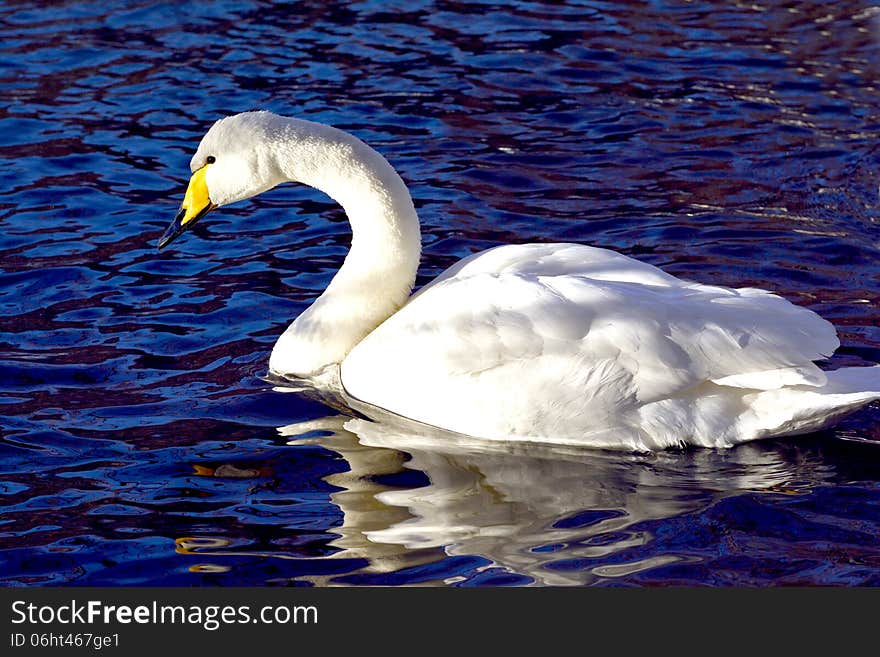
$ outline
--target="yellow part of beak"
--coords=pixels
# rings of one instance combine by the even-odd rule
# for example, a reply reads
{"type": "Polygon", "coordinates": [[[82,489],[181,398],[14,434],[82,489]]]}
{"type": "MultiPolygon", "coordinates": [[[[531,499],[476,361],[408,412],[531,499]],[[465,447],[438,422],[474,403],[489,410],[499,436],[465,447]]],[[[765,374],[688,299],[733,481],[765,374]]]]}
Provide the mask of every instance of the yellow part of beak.
{"type": "Polygon", "coordinates": [[[205,212],[210,209],[213,204],[210,199],[206,180],[206,176],[209,165],[205,165],[193,173],[187,188],[181,207],[185,212],[180,221],[181,227],[185,226],[194,219],[201,216],[205,212]]]}
{"type": "Polygon", "coordinates": [[[164,248],[215,207],[209,196],[206,179],[208,164],[193,173],[186,191],[180,210],[157,243],[159,249],[164,248]]]}

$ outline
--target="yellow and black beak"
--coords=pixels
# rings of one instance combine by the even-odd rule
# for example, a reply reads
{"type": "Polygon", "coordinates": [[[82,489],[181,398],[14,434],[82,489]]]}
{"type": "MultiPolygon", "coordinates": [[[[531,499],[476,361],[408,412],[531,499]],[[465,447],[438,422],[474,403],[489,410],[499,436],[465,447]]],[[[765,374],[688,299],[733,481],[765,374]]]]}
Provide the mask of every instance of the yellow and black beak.
{"type": "Polygon", "coordinates": [[[192,226],[216,206],[211,202],[208,191],[206,179],[207,170],[209,165],[205,164],[192,175],[179,212],[158,242],[157,247],[161,249],[168,245],[176,238],[192,226]]]}

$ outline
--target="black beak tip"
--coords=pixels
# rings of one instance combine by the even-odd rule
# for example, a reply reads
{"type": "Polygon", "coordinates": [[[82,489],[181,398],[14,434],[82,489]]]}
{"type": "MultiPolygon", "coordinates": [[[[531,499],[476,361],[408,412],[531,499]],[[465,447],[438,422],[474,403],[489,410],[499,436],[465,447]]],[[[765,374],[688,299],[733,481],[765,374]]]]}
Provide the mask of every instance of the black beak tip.
{"type": "Polygon", "coordinates": [[[169,244],[177,237],[184,232],[185,228],[181,224],[182,219],[185,214],[185,210],[181,209],[175,218],[157,242],[157,249],[161,250],[162,249],[169,244]]]}

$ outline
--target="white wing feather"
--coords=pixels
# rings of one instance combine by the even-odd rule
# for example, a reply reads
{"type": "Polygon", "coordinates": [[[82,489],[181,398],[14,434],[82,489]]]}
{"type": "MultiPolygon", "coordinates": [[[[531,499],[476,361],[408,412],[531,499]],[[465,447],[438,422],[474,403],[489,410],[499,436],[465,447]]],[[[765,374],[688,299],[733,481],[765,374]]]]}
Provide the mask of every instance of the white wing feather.
{"type": "Polygon", "coordinates": [[[477,437],[560,441],[650,449],[686,441],[715,444],[729,441],[731,418],[743,413],[745,394],[791,386],[823,386],[827,377],[812,361],[829,356],[839,345],[834,327],[814,313],[767,292],[748,288],[737,290],[682,281],[650,265],[607,250],[572,244],[506,245],[466,258],[445,272],[358,344],[341,364],[342,383],[353,397],[413,419],[477,437]],[[678,429],[694,435],[675,435],[678,429]]]}

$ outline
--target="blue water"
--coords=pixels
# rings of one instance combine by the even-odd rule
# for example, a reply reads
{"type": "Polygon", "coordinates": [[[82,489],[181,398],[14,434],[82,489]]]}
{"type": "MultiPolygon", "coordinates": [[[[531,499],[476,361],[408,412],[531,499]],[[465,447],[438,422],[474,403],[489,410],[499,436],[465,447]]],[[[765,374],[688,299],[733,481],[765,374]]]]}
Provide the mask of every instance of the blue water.
{"type": "Polygon", "coordinates": [[[858,3],[653,3],[408,2],[173,3],[7,2],[0,5],[0,550],[0,583],[16,585],[309,585],[313,584],[880,585],[880,407],[872,405],[825,433],[734,448],[635,455],[547,450],[492,451],[418,443],[297,394],[276,392],[262,378],[273,341],[325,286],[345,255],[349,234],[342,211],[318,192],[289,186],[215,213],[160,254],[154,244],[181,202],[191,155],[204,131],[220,116],[258,107],[324,122],[352,131],[385,154],[409,184],[423,224],[424,252],[419,285],[464,255],[499,243],[565,240],[610,247],[705,283],[769,288],[820,313],[839,327],[843,347],[829,366],[880,363],[880,208],[880,91],[880,10],[858,3]]]}

